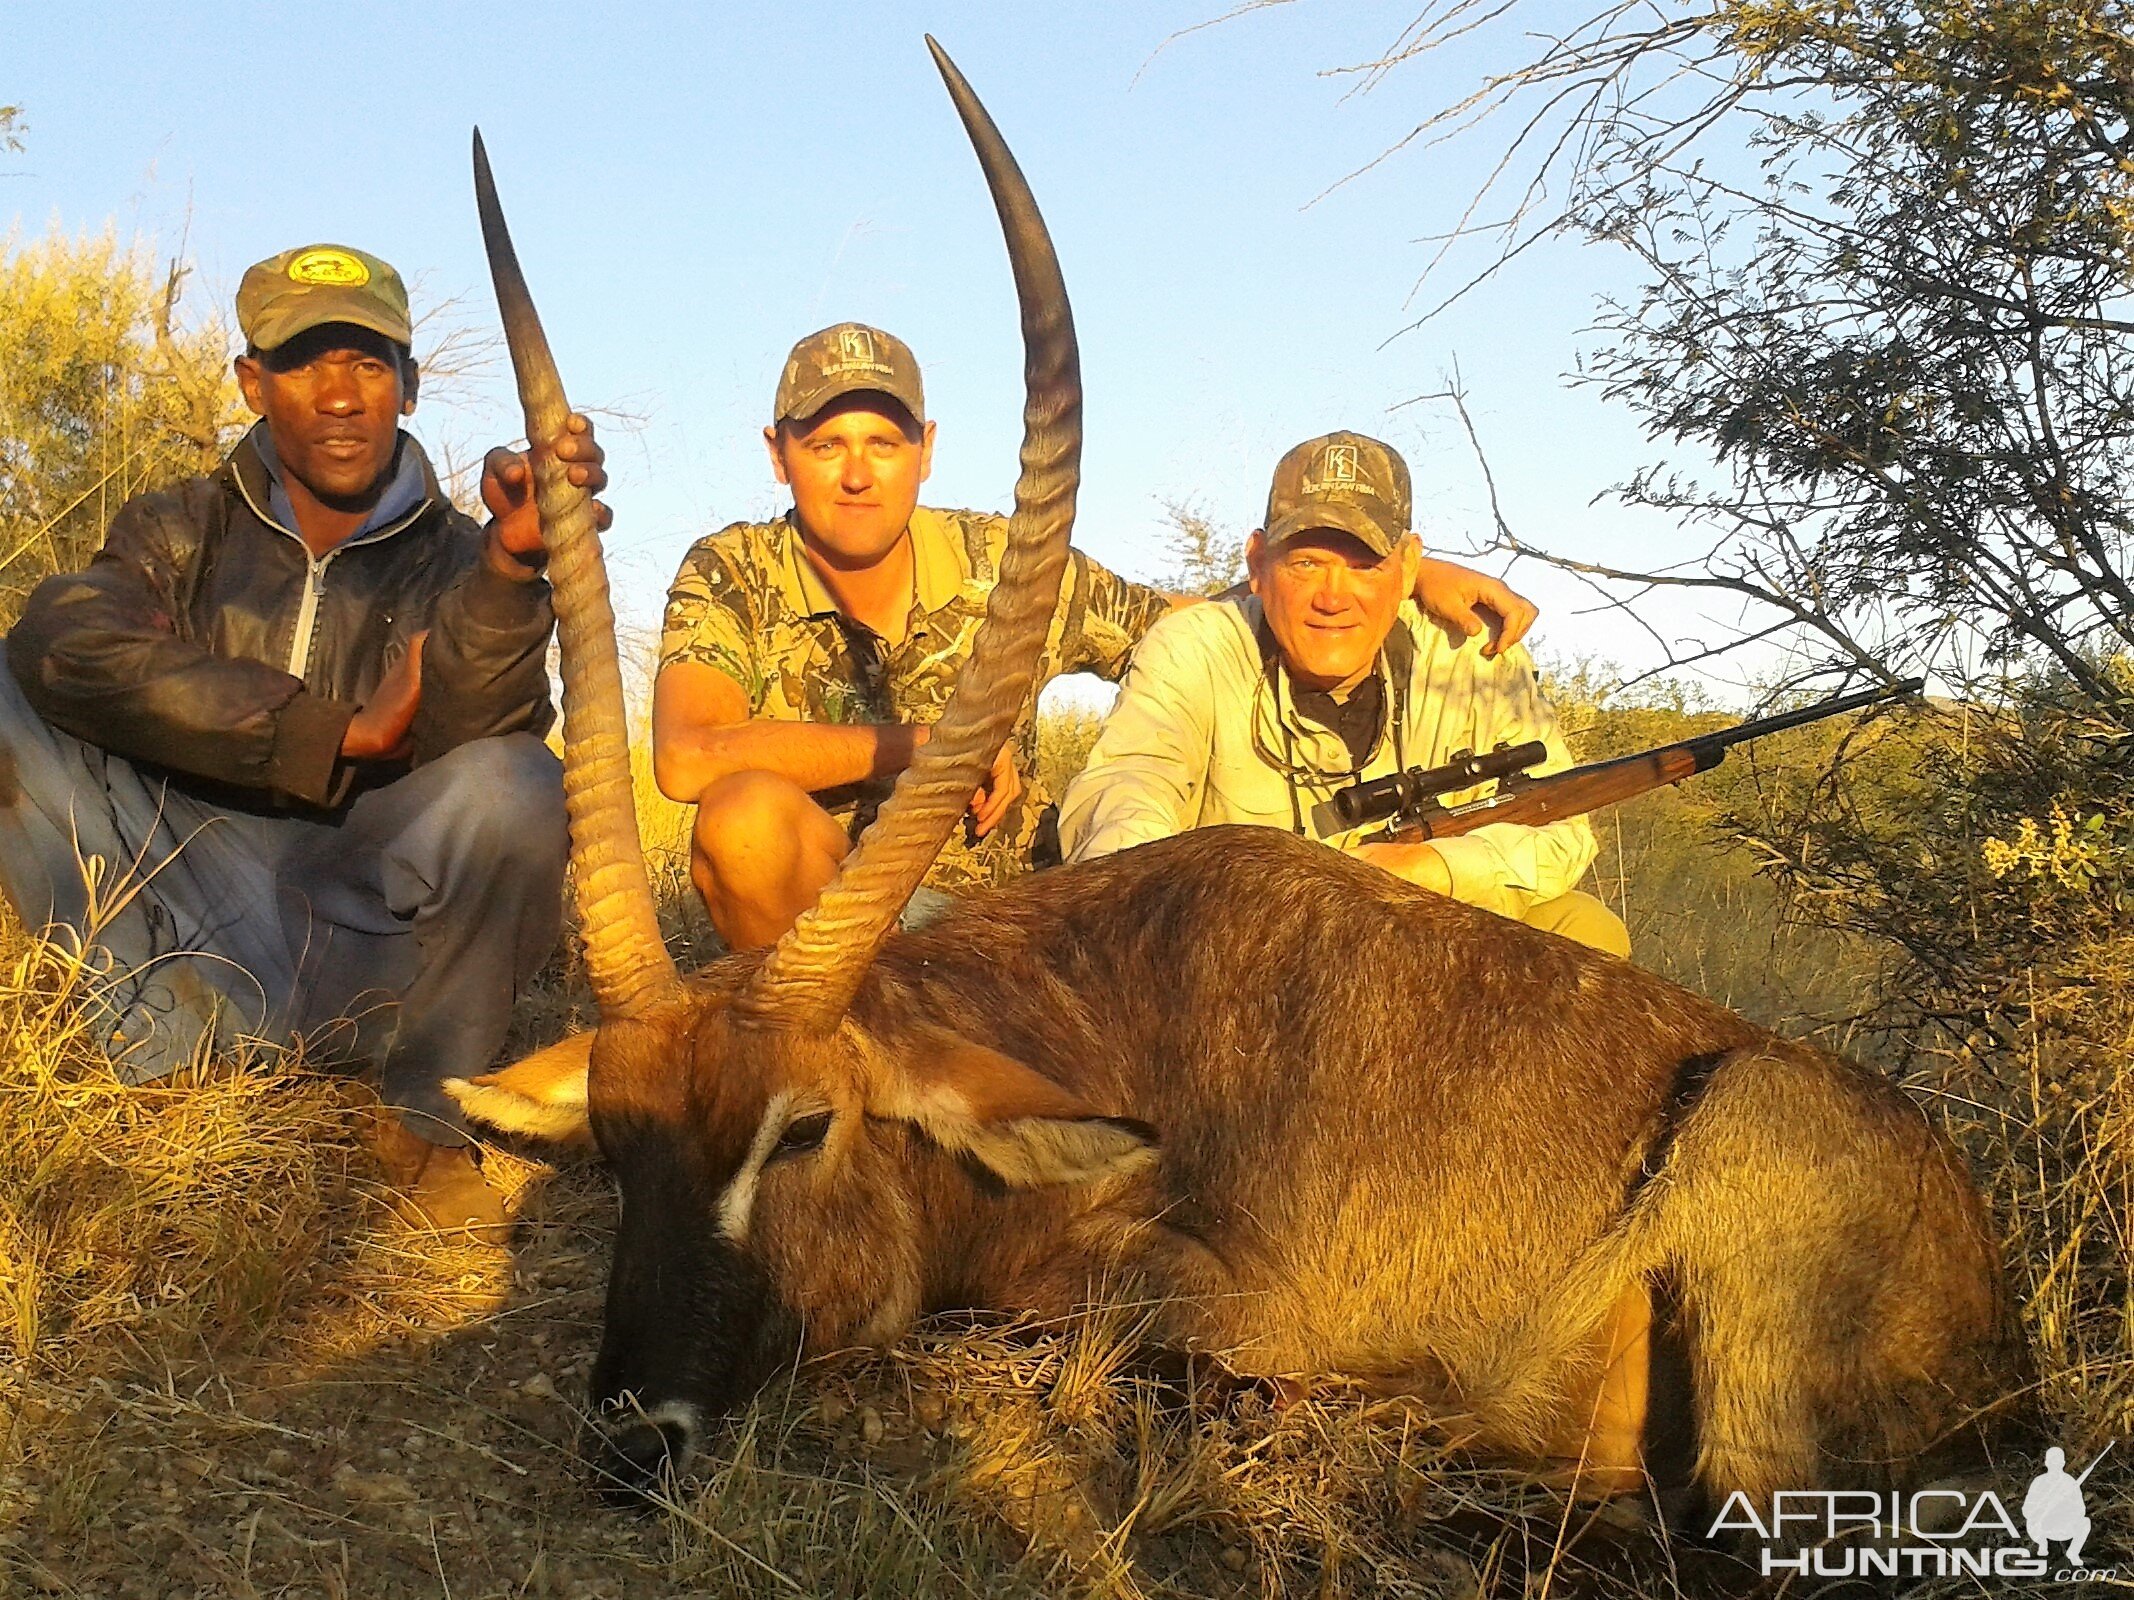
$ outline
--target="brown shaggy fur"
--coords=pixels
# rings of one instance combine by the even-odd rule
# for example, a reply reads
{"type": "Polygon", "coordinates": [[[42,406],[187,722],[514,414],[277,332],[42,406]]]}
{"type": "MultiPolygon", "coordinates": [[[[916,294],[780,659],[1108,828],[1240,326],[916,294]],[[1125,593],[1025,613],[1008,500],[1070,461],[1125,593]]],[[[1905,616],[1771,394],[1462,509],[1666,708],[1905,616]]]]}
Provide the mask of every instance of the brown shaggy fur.
{"type": "Polygon", "coordinates": [[[592,1121],[625,1186],[625,1215],[599,1386],[645,1404],[729,1405],[795,1340],[811,1351],[898,1336],[920,1313],[964,1306],[1063,1314],[1097,1296],[1146,1296],[1161,1336],[1255,1374],[1353,1373],[1443,1395],[1478,1417],[1491,1446],[1531,1455],[1570,1435],[1595,1388],[1596,1331],[1626,1286],[1666,1282],[1690,1353],[1700,1485],[1710,1494],[1909,1481],[1944,1464],[1933,1452],[2021,1389],[2025,1361],[1983,1209],[1957,1155],[1901,1090],[1853,1063],[1776,1037],[1648,972],[1450,900],[1272,830],[1221,827],[1030,878],[887,943],[838,1035],[801,1040],[734,1027],[722,1005],[755,962],[733,957],[695,980],[686,1016],[607,1030],[593,1051],[592,1121]],[[822,1144],[747,1166],[789,1123],[832,1112],[822,1144]],[[719,1206],[738,1216],[745,1183],[747,1229],[706,1253],[719,1206]]]}

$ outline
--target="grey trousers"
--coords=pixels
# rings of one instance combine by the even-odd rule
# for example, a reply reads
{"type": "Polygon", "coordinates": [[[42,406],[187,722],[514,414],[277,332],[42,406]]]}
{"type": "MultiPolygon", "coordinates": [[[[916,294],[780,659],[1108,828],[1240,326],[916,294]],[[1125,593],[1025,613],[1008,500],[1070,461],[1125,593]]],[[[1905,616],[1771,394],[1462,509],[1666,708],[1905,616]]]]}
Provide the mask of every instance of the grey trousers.
{"type": "Polygon", "coordinates": [[[568,849],[560,764],[539,740],[525,733],[471,742],[330,814],[264,814],[213,803],[171,779],[50,727],[28,706],[12,674],[0,663],[0,884],[26,924],[85,953],[99,974],[90,988],[99,1032],[123,1076],[138,1083],[169,1073],[209,1046],[303,1038],[320,1059],[378,1066],[383,1097],[433,1142],[459,1143],[466,1131],[441,1082],[485,1071],[503,1042],[515,999],[550,954],[560,931],[562,881],[568,849]]]}

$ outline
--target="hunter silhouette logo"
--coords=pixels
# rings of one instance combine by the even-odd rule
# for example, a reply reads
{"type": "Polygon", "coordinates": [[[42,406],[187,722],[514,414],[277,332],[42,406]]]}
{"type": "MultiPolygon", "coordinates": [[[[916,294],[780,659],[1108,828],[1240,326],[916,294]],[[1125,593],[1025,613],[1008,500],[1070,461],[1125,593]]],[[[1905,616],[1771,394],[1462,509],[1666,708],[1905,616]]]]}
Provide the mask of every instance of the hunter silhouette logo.
{"type": "Polygon", "coordinates": [[[1355,483],[1357,476],[1357,453],[1355,445],[1337,444],[1328,446],[1322,462],[1321,480],[1330,483],[1355,483]]]}
{"type": "Polygon", "coordinates": [[[2022,1511],[2026,1532],[2041,1557],[2048,1555],[2049,1542],[2066,1541],[2066,1559],[2074,1567],[2086,1566],[2082,1551],[2093,1525],[2086,1512],[2082,1485],[2110,1448],[2109,1443],[2078,1477],[2065,1472],[2065,1452],[2055,1445],[2046,1452],[2045,1470],[2034,1478],[2023,1500],[2022,1511]]]}
{"type": "Polygon", "coordinates": [[[290,261],[285,273],[291,281],[309,286],[360,287],[370,282],[370,270],[360,259],[344,251],[329,249],[314,249],[303,253],[290,261]]]}

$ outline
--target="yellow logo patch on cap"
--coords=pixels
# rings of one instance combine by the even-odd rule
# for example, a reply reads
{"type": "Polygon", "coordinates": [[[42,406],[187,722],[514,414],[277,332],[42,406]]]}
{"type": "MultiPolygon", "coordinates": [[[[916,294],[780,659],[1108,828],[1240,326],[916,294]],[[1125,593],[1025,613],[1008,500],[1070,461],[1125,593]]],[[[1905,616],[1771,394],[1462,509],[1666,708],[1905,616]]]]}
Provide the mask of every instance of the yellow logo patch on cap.
{"type": "Polygon", "coordinates": [[[312,286],[361,287],[370,281],[370,270],[361,260],[343,250],[315,249],[301,253],[286,267],[286,276],[293,282],[312,286]]]}

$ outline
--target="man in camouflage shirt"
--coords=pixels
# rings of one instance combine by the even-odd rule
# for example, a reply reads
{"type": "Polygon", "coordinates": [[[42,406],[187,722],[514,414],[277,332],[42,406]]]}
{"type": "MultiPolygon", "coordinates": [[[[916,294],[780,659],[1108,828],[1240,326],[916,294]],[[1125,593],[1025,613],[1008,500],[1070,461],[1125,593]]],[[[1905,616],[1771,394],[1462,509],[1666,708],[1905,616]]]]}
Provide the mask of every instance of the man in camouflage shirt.
{"type": "MultiPolygon", "coordinates": [[[[998,514],[919,508],[916,496],[930,470],[935,428],[926,418],[919,366],[900,339],[848,322],[803,338],[788,358],[765,435],[776,477],[793,489],[794,509],[769,524],[735,524],[693,545],[669,593],[655,696],[654,769],[663,793],[697,806],[691,875],[721,936],[735,948],[771,943],[816,896],[944,710],[975,635],[1007,540],[1008,520],[998,514]]],[[[1056,808],[1037,776],[1036,719],[1027,712],[925,883],[939,895],[991,884],[1057,860],[1056,808]]],[[[1074,550],[1036,683],[1079,671],[1118,680],[1134,643],[1166,612],[1192,601],[1121,578],[1074,550]]],[[[1480,629],[1479,604],[1503,619],[1500,649],[1524,632],[1534,609],[1494,580],[1445,563],[1425,562],[1416,598],[1462,634],[1480,629]]]]}

